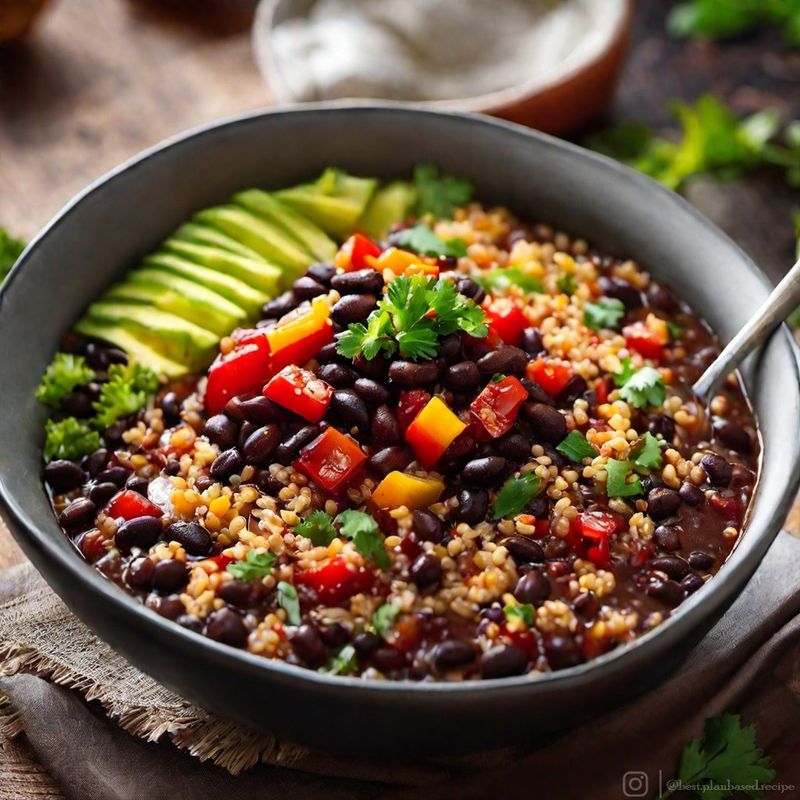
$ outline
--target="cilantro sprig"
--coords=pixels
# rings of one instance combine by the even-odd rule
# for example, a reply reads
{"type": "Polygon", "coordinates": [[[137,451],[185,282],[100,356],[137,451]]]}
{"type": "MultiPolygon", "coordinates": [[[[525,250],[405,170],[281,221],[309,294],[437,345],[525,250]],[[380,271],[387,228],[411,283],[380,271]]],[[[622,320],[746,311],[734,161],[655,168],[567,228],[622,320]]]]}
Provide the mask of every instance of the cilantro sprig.
{"type": "Polygon", "coordinates": [[[468,180],[451,176],[440,176],[437,167],[432,164],[424,164],[416,167],[413,174],[413,181],[417,191],[417,200],[414,212],[419,216],[430,214],[437,218],[450,218],[455,207],[465,205],[471,198],[473,194],[473,186],[468,180]]]}
{"type": "Polygon", "coordinates": [[[483,338],[488,334],[485,312],[470,299],[459,293],[452,281],[416,275],[411,277],[399,276],[390,283],[386,295],[367,319],[366,324],[354,323],[337,336],[337,352],[350,359],[360,354],[371,360],[380,354],[389,357],[399,352],[401,357],[412,359],[430,359],[436,356],[440,338],[460,330],[476,338],[483,338]]]}
{"type": "Polygon", "coordinates": [[[447,240],[441,238],[428,226],[421,222],[411,227],[401,230],[393,235],[392,240],[398,247],[404,248],[421,255],[434,256],[451,256],[457,258],[464,257],[467,253],[466,246],[463,240],[458,238],[447,240]]]}
{"type": "Polygon", "coordinates": [[[260,579],[268,575],[271,571],[278,557],[273,552],[267,552],[259,553],[252,549],[246,553],[244,561],[235,561],[227,565],[227,571],[239,580],[246,581],[250,581],[260,579]]]}
{"type": "Polygon", "coordinates": [[[632,461],[635,468],[646,469],[658,469],[662,466],[663,462],[660,443],[658,439],[650,433],[646,432],[640,441],[631,449],[632,461]]]}
{"type": "Polygon", "coordinates": [[[609,498],[638,496],[643,494],[643,489],[639,477],[635,475],[631,481],[626,480],[632,471],[632,463],[627,460],[608,459],[606,466],[607,478],[606,491],[609,498]]]}
{"type": "Polygon", "coordinates": [[[586,303],[584,309],[584,324],[593,330],[598,331],[605,329],[616,330],[622,317],[625,315],[625,306],[618,298],[606,298],[596,303],[586,303]]]}
{"type": "Polygon", "coordinates": [[[384,637],[391,629],[400,611],[400,607],[392,603],[383,603],[373,614],[371,620],[371,625],[375,632],[384,637]]]}
{"type": "Polygon", "coordinates": [[[114,364],[108,368],[108,381],[102,385],[99,399],[92,405],[97,412],[96,424],[103,428],[110,426],[119,419],[132,415],[146,406],[149,399],[158,389],[158,377],[152,370],[135,363],[126,365],[114,364]]]}
{"type": "Polygon", "coordinates": [[[95,377],[95,371],[88,366],[83,356],[59,352],[47,368],[35,395],[39,401],[55,408],[59,407],[60,400],[67,396],[74,388],[92,381],[95,377]]]}
{"type": "Polygon", "coordinates": [[[660,407],[666,399],[666,390],[663,377],[659,371],[646,365],[632,373],[622,384],[620,390],[620,395],[622,399],[637,408],[654,407],[660,407]]]}
{"type": "Polygon", "coordinates": [[[277,586],[277,597],[278,603],[286,612],[289,624],[294,625],[300,625],[301,621],[301,617],[299,601],[296,589],[293,585],[285,581],[280,581],[277,586]]]}
{"type": "Polygon", "coordinates": [[[389,559],[384,547],[384,539],[378,529],[378,524],[371,515],[350,509],[341,513],[336,519],[340,524],[340,535],[353,540],[357,550],[365,557],[375,562],[380,568],[385,569],[389,566],[389,559]]]}
{"type": "Polygon", "coordinates": [[[22,239],[10,235],[6,229],[0,227],[0,284],[2,282],[25,248],[26,244],[22,239]]]}
{"type": "Polygon", "coordinates": [[[572,461],[576,463],[580,463],[586,458],[594,458],[598,455],[598,451],[588,442],[583,434],[577,430],[572,430],[555,448],[572,461]]]}
{"type": "Polygon", "coordinates": [[[315,546],[327,546],[336,536],[336,531],[331,518],[327,513],[321,510],[317,510],[308,515],[301,523],[294,528],[294,534],[309,538],[315,546]]]}
{"type": "Polygon", "coordinates": [[[519,286],[526,294],[537,293],[542,293],[544,290],[542,282],[519,267],[506,267],[493,269],[473,275],[472,278],[486,291],[503,292],[511,286],[519,286]]]}
{"type": "Polygon", "coordinates": [[[48,419],[45,425],[46,434],[43,449],[43,456],[46,462],[56,459],[75,460],[98,449],[101,443],[100,435],[87,424],[71,416],[59,421],[48,419]]]}
{"type": "Polygon", "coordinates": [[[534,621],[534,616],[535,610],[533,605],[529,604],[517,604],[513,605],[506,605],[503,610],[507,620],[521,620],[526,626],[531,627],[534,621]]]}
{"type": "Polygon", "coordinates": [[[526,472],[516,477],[512,476],[507,479],[495,497],[492,512],[492,519],[496,520],[513,517],[520,513],[525,507],[536,495],[540,486],[540,479],[532,472],[526,472]]]}

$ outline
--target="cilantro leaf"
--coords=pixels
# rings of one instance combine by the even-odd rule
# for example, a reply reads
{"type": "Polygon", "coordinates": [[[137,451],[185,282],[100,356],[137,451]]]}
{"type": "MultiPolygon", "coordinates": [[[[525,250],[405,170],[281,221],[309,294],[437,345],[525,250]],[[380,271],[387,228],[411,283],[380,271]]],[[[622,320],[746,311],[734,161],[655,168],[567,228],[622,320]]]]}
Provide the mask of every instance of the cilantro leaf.
{"type": "Polygon", "coordinates": [[[621,387],[636,373],[636,369],[632,365],[632,359],[628,357],[620,359],[621,366],[622,368],[620,372],[613,375],[616,387],[621,387]]]}
{"type": "Polygon", "coordinates": [[[588,442],[583,434],[577,430],[573,430],[556,446],[556,450],[562,453],[573,462],[580,463],[586,458],[595,458],[598,454],[597,450],[588,442]]]}
{"type": "Polygon", "coordinates": [[[437,167],[431,164],[424,164],[416,167],[413,174],[413,181],[417,189],[418,197],[415,210],[418,215],[431,214],[437,218],[450,218],[454,208],[466,204],[472,198],[473,188],[470,182],[466,179],[449,176],[440,177],[437,167]]]}
{"type": "Polygon", "coordinates": [[[678,339],[682,335],[684,331],[683,327],[679,324],[673,321],[667,320],[666,323],[670,336],[673,341],[678,339]]]}
{"type": "Polygon", "coordinates": [[[315,546],[327,546],[336,536],[336,529],[334,528],[332,518],[325,512],[321,510],[317,510],[308,515],[301,523],[294,528],[294,534],[309,538],[315,546]]]}
{"type": "Polygon", "coordinates": [[[379,635],[385,637],[393,625],[400,611],[400,606],[390,603],[384,603],[372,614],[371,625],[379,635]]]}
{"type": "Polygon", "coordinates": [[[45,423],[46,436],[43,451],[43,456],[46,462],[56,459],[75,460],[96,450],[100,447],[101,441],[99,433],[93,430],[85,423],[80,421],[73,417],[67,417],[59,422],[50,419],[45,423]]]}
{"type": "Polygon", "coordinates": [[[506,605],[503,610],[508,621],[516,619],[523,621],[527,627],[532,627],[534,620],[534,616],[535,610],[533,605],[529,604],[519,604],[515,605],[506,605]]]}
{"type": "Polygon", "coordinates": [[[636,446],[631,450],[633,465],[636,467],[646,469],[659,469],[663,463],[662,455],[659,440],[647,431],[644,436],[636,446]]]}
{"type": "Polygon", "coordinates": [[[156,393],[158,385],[157,375],[151,370],[136,363],[125,365],[115,364],[109,367],[107,382],[102,385],[99,399],[92,404],[97,413],[96,424],[101,428],[109,427],[119,419],[127,417],[137,412],[146,406],[149,398],[156,393]]]}
{"type": "Polygon", "coordinates": [[[666,391],[663,377],[659,371],[651,367],[647,366],[639,369],[625,381],[620,390],[620,396],[627,402],[637,408],[662,406],[666,398],[666,391]]]}
{"type": "Polygon", "coordinates": [[[21,239],[11,236],[4,228],[0,228],[0,284],[16,262],[27,244],[21,239]]]}
{"type": "Polygon", "coordinates": [[[604,329],[610,329],[614,330],[618,328],[620,320],[625,313],[625,307],[621,300],[614,298],[608,298],[596,303],[585,303],[583,323],[588,327],[596,331],[604,329]]]}
{"type": "Polygon", "coordinates": [[[333,656],[326,667],[322,671],[337,675],[347,675],[356,671],[357,667],[356,651],[352,644],[346,644],[333,656]]]}
{"type": "Polygon", "coordinates": [[[507,290],[510,286],[518,286],[526,293],[542,293],[544,289],[540,280],[526,272],[521,267],[506,267],[493,269],[470,276],[486,291],[492,291],[499,292],[507,290]]]}
{"type": "Polygon", "coordinates": [[[560,292],[570,296],[574,294],[577,289],[577,281],[573,275],[565,273],[557,279],[557,286],[560,292]]]}
{"type": "Polygon", "coordinates": [[[497,494],[493,503],[492,516],[493,520],[512,517],[520,513],[525,507],[536,495],[540,486],[540,480],[532,471],[524,473],[517,477],[512,476],[507,479],[497,494]]]}
{"type": "Polygon", "coordinates": [[[402,248],[407,249],[421,255],[434,256],[451,256],[457,258],[466,256],[467,252],[465,243],[459,238],[447,240],[442,239],[427,225],[419,223],[411,227],[399,231],[393,235],[393,242],[402,248]]]}
{"type": "Polygon", "coordinates": [[[280,581],[277,586],[277,592],[278,604],[286,611],[289,624],[294,625],[301,625],[301,619],[300,607],[296,588],[291,584],[285,581],[280,581]]]}
{"type": "Polygon", "coordinates": [[[375,562],[380,568],[385,569],[389,566],[389,559],[384,547],[384,539],[378,529],[378,524],[371,515],[351,509],[343,512],[337,517],[337,521],[340,525],[340,534],[345,537],[351,539],[360,553],[365,557],[375,562]]]}
{"type": "Polygon", "coordinates": [[[246,581],[250,581],[263,578],[270,573],[278,557],[272,552],[258,553],[252,549],[247,552],[244,560],[231,562],[227,567],[227,571],[239,580],[246,581]]]}
{"type": "Polygon", "coordinates": [[[76,387],[92,381],[95,377],[95,372],[88,365],[83,356],[59,352],[47,368],[35,395],[39,401],[58,409],[60,400],[68,395],[76,387]]]}
{"type": "Polygon", "coordinates": [[[627,477],[631,470],[631,463],[628,461],[622,461],[614,459],[608,459],[606,466],[607,476],[607,484],[606,489],[608,498],[621,497],[627,497],[644,494],[639,477],[635,475],[633,481],[628,482],[627,477]]]}

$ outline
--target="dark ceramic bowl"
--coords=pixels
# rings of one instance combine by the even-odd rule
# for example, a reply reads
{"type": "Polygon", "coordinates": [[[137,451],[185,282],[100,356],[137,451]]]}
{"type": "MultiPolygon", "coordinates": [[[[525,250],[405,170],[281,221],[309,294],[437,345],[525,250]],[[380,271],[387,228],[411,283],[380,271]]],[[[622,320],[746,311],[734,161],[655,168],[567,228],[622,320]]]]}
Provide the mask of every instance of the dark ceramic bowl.
{"type": "Polygon", "coordinates": [[[767,295],[770,284],[744,253],[684,201],[643,176],[595,154],[513,125],[461,114],[417,110],[399,105],[315,107],[255,114],[216,124],[165,143],[103,178],[65,208],[27,250],[0,293],[0,387],[0,498],[10,525],[26,554],[73,610],[132,663],[201,706],[299,743],[355,753],[433,754],[470,751],[514,743],[574,724],[630,697],[664,677],[734,600],[758,565],[785,518],[800,478],[800,401],[797,359],[788,333],[781,329],[744,373],[762,435],[763,463],[748,529],[720,574],[683,604],[667,623],[633,643],[581,666],[546,675],[454,684],[369,681],[323,675],[235,650],[188,631],[146,609],[84,562],[58,528],[40,480],[43,411],[33,393],[59,339],[90,301],[196,210],[225,201],[234,191],[252,185],[279,187],[312,177],[328,165],[385,177],[407,175],[415,163],[433,160],[445,171],[471,178],[480,198],[579,234],[616,253],[630,255],[673,286],[727,341],[767,295]]]}

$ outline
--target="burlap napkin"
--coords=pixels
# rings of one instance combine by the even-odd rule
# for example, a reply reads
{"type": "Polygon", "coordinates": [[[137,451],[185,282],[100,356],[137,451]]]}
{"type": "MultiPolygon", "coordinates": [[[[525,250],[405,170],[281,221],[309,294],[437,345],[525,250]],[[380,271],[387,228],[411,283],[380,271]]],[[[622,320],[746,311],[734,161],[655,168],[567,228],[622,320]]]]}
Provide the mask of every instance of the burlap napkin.
{"type": "Polygon", "coordinates": [[[682,746],[701,731],[705,717],[736,709],[758,726],[759,744],[768,751],[782,783],[799,788],[767,793],[766,797],[800,797],[800,763],[796,757],[800,740],[800,541],[785,533],[779,536],[758,572],[731,609],[667,682],[629,705],[531,751],[506,751],[469,759],[415,763],[336,758],[309,751],[248,730],[196,708],[134,669],[96,638],[66,608],[29,566],[0,575],[0,647],[0,691],[5,693],[0,710],[0,797],[118,800],[238,798],[403,798],[495,797],[620,798],[649,780],[648,798],[658,795],[659,782],[673,776],[682,746]],[[626,773],[641,773],[626,792],[626,773]]]}

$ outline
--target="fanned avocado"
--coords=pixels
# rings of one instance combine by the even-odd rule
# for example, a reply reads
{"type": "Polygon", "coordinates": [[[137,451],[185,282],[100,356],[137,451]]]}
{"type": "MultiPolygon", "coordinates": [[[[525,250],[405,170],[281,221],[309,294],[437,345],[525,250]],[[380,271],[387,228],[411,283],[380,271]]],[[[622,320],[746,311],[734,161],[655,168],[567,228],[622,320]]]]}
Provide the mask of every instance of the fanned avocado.
{"type": "Polygon", "coordinates": [[[252,189],[236,194],[233,198],[234,202],[260,217],[278,226],[320,261],[331,261],[336,254],[337,246],[322,229],[290,207],[264,191],[257,189],[252,189]]]}
{"type": "Polygon", "coordinates": [[[270,295],[252,287],[237,279],[218,271],[201,266],[167,252],[158,252],[147,257],[143,265],[145,269],[164,270],[208,288],[242,308],[252,317],[257,317],[262,306],[270,299],[270,295]]]}
{"type": "Polygon", "coordinates": [[[247,313],[240,307],[213,291],[194,282],[168,271],[153,269],[137,269],[129,274],[126,283],[112,288],[105,296],[135,300],[148,296],[154,306],[193,322],[221,336],[229,334],[234,328],[245,325],[249,322],[247,313]],[[131,284],[134,288],[135,297],[129,295],[131,284]]]}
{"type": "Polygon", "coordinates": [[[375,191],[378,183],[376,179],[354,177],[338,169],[328,168],[316,182],[275,192],[274,196],[308,218],[329,234],[342,239],[351,234],[375,191]]]}
{"type": "Polygon", "coordinates": [[[90,321],[117,325],[129,331],[141,342],[165,357],[180,363],[185,363],[194,371],[204,369],[211,362],[220,339],[217,335],[193,323],[175,315],[146,305],[116,301],[93,303],[85,313],[90,321]]]}
{"type": "Polygon", "coordinates": [[[188,364],[178,363],[161,355],[138,339],[132,332],[116,324],[97,321],[84,317],[74,327],[75,331],[82,335],[106,341],[124,350],[131,360],[153,369],[156,373],[170,379],[179,378],[189,372],[188,364]]]}
{"type": "Polygon", "coordinates": [[[193,243],[214,246],[246,258],[256,260],[264,260],[261,254],[213,227],[201,223],[187,222],[175,231],[171,238],[193,243]]]}
{"type": "Polygon", "coordinates": [[[236,206],[220,206],[197,213],[197,220],[217,228],[261,254],[265,258],[287,268],[290,274],[284,285],[289,284],[306,270],[313,260],[309,252],[299,245],[276,226],[236,206]]]}
{"type": "Polygon", "coordinates": [[[411,183],[403,181],[395,181],[380,189],[375,193],[362,216],[356,226],[358,230],[378,240],[383,240],[393,224],[405,220],[416,201],[417,191],[411,183]]]}
{"type": "Polygon", "coordinates": [[[164,242],[163,247],[182,258],[204,267],[219,271],[239,280],[254,288],[273,296],[277,293],[282,272],[280,268],[261,259],[256,260],[243,257],[213,245],[204,245],[172,238],[164,242]]]}

